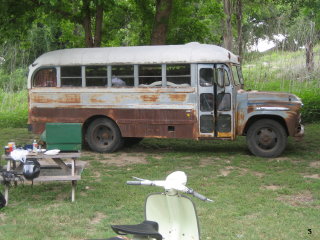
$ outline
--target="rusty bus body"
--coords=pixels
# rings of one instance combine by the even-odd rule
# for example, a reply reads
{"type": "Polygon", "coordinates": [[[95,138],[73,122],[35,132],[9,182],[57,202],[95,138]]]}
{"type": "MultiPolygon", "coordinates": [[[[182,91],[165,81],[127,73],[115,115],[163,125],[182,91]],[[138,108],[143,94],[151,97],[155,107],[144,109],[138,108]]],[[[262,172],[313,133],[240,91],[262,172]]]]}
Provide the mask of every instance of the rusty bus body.
{"type": "Polygon", "coordinates": [[[44,132],[46,122],[83,123],[83,135],[93,150],[101,152],[111,152],[120,148],[124,141],[137,140],[144,138],[223,139],[232,140],[239,136],[247,136],[249,149],[256,155],[266,157],[279,156],[285,147],[287,136],[301,138],[304,132],[300,117],[301,100],[292,94],[248,91],[242,90],[243,82],[238,56],[218,46],[194,43],[184,45],[127,47],[84,49],[69,49],[50,52],[41,56],[31,65],[28,78],[29,100],[29,123],[34,133],[44,132]]]}

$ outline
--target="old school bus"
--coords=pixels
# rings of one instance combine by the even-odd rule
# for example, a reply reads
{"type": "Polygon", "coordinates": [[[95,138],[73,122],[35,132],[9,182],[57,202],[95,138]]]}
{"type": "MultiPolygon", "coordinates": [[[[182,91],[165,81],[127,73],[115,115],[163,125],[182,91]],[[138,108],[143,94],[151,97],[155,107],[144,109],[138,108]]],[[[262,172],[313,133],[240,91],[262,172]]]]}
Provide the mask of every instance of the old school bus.
{"type": "Polygon", "coordinates": [[[81,123],[84,139],[92,150],[100,152],[112,152],[118,150],[125,141],[132,142],[147,138],[214,139],[233,140],[238,136],[246,136],[249,149],[255,155],[265,157],[274,157],[280,155],[285,148],[288,136],[300,139],[304,133],[300,117],[301,100],[297,96],[287,93],[247,91],[243,90],[244,84],[238,57],[223,48],[213,45],[191,43],[183,45],[149,46],[71,49],[59,50],[46,53],[36,59],[30,67],[28,79],[29,99],[29,123],[33,132],[38,134],[44,131],[46,122],[81,123]]]}

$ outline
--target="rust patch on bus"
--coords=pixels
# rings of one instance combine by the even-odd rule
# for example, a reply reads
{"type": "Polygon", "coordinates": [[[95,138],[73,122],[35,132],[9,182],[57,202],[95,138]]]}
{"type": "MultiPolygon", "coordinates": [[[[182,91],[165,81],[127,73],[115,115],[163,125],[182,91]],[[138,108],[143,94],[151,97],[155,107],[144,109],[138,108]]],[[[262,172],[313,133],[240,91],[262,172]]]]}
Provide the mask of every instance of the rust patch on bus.
{"type": "Polygon", "coordinates": [[[186,99],[187,95],[185,94],[169,94],[169,97],[171,101],[173,101],[184,102],[186,99]]]}
{"type": "Polygon", "coordinates": [[[62,95],[62,97],[55,99],[53,95],[43,96],[45,95],[32,94],[31,96],[32,102],[39,103],[80,103],[80,95],[78,94],[66,94],[62,95]]]}
{"type": "Polygon", "coordinates": [[[57,102],[60,103],[80,103],[80,94],[64,94],[63,97],[57,99],[57,102]]]}
{"type": "Polygon", "coordinates": [[[152,95],[141,95],[141,97],[140,97],[142,101],[147,102],[154,102],[158,101],[159,97],[159,94],[156,94],[152,95]]]}
{"type": "Polygon", "coordinates": [[[98,99],[103,95],[101,94],[95,94],[91,96],[89,101],[92,103],[105,103],[105,101],[101,99],[98,99]]]}
{"type": "Polygon", "coordinates": [[[168,138],[187,138],[191,139],[197,137],[198,127],[194,109],[188,110],[189,117],[186,113],[186,110],[162,109],[117,109],[75,108],[35,108],[37,107],[31,109],[29,121],[33,127],[33,132],[40,133],[43,131],[46,122],[66,122],[83,123],[91,117],[94,116],[105,116],[111,118],[116,122],[120,129],[123,137],[145,137],[168,138]]]}
{"type": "Polygon", "coordinates": [[[242,111],[238,111],[237,113],[236,124],[236,135],[241,135],[244,128],[245,115],[242,111]]]}
{"type": "Polygon", "coordinates": [[[32,102],[39,103],[53,103],[54,101],[54,100],[41,95],[31,95],[32,102]]]}

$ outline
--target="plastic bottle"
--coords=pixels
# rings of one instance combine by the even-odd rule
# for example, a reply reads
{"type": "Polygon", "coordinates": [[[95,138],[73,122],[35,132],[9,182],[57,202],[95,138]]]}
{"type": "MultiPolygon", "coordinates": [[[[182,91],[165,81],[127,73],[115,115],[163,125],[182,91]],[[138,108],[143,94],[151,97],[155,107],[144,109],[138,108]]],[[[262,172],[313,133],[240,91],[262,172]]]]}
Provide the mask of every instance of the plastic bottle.
{"type": "Polygon", "coordinates": [[[36,152],[38,147],[37,141],[35,139],[33,142],[33,151],[36,152]]]}

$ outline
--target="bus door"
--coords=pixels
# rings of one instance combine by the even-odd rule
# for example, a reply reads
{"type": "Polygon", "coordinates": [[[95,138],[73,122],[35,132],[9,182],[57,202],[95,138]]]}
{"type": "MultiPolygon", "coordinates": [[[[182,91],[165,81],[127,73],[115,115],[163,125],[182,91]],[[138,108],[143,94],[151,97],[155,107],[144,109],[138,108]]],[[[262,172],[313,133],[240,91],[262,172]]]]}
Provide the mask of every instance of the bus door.
{"type": "Polygon", "coordinates": [[[231,80],[229,68],[225,65],[221,64],[215,64],[215,72],[216,80],[215,84],[216,108],[215,128],[216,132],[215,131],[215,136],[219,138],[229,138],[234,139],[235,135],[234,127],[234,116],[233,112],[235,99],[236,95],[235,94],[235,89],[231,83],[231,80]]]}
{"type": "Polygon", "coordinates": [[[198,66],[199,92],[199,99],[198,105],[199,115],[199,126],[200,138],[212,137],[213,138],[233,138],[234,126],[234,118],[232,112],[233,109],[232,104],[233,88],[231,83],[230,85],[230,79],[227,66],[220,64],[199,64],[198,66]]]}
{"type": "Polygon", "coordinates": [[[199,125],[200,137],[215,137],[215,103],[214,88],[215,90],[214,83],[214,64],[198,64],[198,83],[199,89],[198,87],[199,97],[198,97],[199,125]]]}

